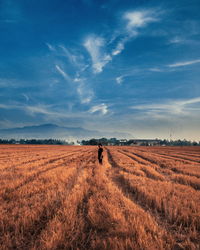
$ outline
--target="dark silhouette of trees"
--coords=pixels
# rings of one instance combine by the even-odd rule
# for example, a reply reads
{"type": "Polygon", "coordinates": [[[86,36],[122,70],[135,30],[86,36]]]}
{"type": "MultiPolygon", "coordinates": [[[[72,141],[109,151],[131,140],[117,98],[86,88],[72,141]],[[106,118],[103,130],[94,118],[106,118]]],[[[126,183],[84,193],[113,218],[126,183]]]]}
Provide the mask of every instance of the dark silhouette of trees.
{"type": "Polygon", "coordinates": [[[49,145],[70,145],[73,143],[69,143],[63,140],[53,139],[22,139],[18,140],[14,139],[0,139],[0,144],[35,144],[44,145],[42,144],[49,145]]]}
{"type": "MultiPolygon", "coordinates": [[[[103,145],[123,145],[130,146],[138,145],[138,141],[140,141],[135,139],[125,140],[121,140],[114,138],[106,139],[108,138],[94,139],[95,138],[88,140],[82,140],[81,143],[83,145],[97,145],[100,143],[103,145]]],[[[156,139],[155,141],[154,139],[154,146],[176,146],[200,146],[200,142],[184,140],[177,140],[171,141],[173,140],[169,140],[163,139],[165,140],[160,140],[156,139]]],[[[140,140],[143,141],[139,144],[142,146],[148,146],[152,145],[152,140],[148,140],[148,139],[146,140],[140,140]]]]}
{"type": "MultiPolygon", "coordinates": [[[[200,146],[200,142],[184,140],[173,140],[175,141],[163,139],[165,140],[157,140],[159,139],[153,140],[140,140],[132,139],[128,140],[124,139],[122,140],[115,138],[106,139],[108,138],[102,138],[98,139],[92,138],[93,139],[78,141],[76,142],[77,144],[82,145],[96,145],[101,144],[105,146],[108,145],[120,145],[131,146],[138,145],[138,141],[140,146],[148,146],[152,145],[157,146],[155,145],[166,146],[200,146]]],[[[75,143],[73,142],[68,142],[63,140],[55,139],[18,139],[20,140],[12,139],[0,139],[0,144],[25,144],[52,145],[74,145],[75,143]]]]}

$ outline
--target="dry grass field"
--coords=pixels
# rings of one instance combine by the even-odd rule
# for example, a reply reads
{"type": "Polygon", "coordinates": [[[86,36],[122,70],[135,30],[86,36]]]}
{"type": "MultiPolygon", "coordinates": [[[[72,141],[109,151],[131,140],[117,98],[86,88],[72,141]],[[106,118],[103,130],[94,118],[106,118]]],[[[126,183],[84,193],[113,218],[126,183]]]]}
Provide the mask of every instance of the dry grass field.
{"type": "Polygon", "coordinates": [[[97,161],[97,148],[90,146],[43,146],[13,145],[0,145],[0,249],[112,249],[154,250],[159,249],[200,249],[200,147],[104,147],[103,165],[99,165],[97,161]]]}

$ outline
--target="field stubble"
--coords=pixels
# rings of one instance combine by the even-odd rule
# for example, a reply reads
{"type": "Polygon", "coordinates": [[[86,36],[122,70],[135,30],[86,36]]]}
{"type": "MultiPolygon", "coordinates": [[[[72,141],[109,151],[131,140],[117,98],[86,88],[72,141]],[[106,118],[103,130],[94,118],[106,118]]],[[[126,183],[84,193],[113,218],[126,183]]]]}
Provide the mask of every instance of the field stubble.
{"type": "Polygon", "coordinates": [[[103,165],[97,164],[97,148],[90,146],[43,146],[1,145],[0,158],[0,249],[7,249],[137,249],[178,249],[200,249],[200,190],[200,178],[199,169],[200,149],[196,147],[108,147],[104,148],[104,156],[103,165]]]}

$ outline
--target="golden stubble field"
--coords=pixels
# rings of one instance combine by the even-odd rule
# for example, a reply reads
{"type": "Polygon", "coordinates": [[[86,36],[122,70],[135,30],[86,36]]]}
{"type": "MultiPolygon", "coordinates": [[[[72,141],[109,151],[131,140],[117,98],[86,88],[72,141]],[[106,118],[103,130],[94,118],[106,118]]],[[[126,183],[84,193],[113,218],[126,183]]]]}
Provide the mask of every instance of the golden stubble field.
{"type": "Polygon", "coordinates": [[[136,250],[173,249],[200,249],[200,147],[104,147],[104,154],[103,165],[99,165],[97,161],[97,148],[93,146],[56,146],[0,145],[0,249],[132,249],[136,250]]]}

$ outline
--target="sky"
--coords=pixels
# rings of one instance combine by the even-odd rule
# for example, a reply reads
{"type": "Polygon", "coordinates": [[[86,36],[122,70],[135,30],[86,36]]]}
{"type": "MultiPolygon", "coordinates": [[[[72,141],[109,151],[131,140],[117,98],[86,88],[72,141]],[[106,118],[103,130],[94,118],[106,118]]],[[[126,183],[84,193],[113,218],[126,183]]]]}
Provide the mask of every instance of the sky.
{"type": "Polygon", "coordinates": [[[0,0],[0,129],[51,123],[67,127],[81,127],[92,130],[125,132],[130,133],[132,138],[155,138],[200,140],[200,0],[105,0],[0,0]]]}

